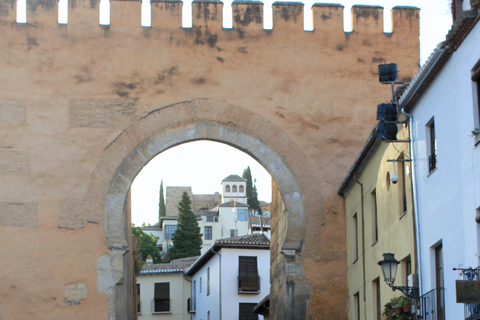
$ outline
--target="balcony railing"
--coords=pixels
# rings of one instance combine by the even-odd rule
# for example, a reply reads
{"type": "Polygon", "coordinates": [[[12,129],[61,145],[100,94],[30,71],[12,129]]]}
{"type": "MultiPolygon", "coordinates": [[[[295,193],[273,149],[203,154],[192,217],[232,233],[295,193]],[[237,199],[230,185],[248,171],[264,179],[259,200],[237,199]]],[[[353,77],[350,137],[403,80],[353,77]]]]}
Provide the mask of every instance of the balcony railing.
{"type": "Polygon", "coordinates": [[[253,275],[246,277],[238,276],[238,293],[259,293],[260,291],[260,276],[258,275],[253,275]]]}
{"type": "MultiPolygon", "coordinates": [[[[480,318],[480,304],[478,303],[466,303],[464,307],[465,319],[468,320],[479,320],[480,318]]],[[[464,270],[463,273],[463,280],[476,281],[480,281],[480,267],[478,267],[474,269],[464,270]]]]}
{"type": "Polygon", "coordinates": [[[152,300],[151,303],[151,312],[154,313],[170,313],[171,311],[171,301],[170,299],[166,300],[168,299],[161,300],[157,299],[158,300],[152,300]]]}
{"type": "Polygon", "coordinates": [[[423,295],[420,299],[422,316],[421,317],[422,320],[437,320],[437,302],[436,304],[437,298],[437,294],[435,289],[430,291],[423,295]]]}
{"type": "Polygon", "coordinates": [[[187,313],[195,313],[196,311],[196,297],[192,297],[187,299],[187,313]]]}

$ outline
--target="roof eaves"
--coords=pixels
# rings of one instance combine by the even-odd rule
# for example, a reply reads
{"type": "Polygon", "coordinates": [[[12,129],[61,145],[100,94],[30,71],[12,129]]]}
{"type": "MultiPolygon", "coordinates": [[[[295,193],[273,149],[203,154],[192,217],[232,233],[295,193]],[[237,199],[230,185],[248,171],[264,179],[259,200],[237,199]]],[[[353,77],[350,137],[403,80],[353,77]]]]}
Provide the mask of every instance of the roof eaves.
{"type": "Polygon", "coordinates": [[[478,10],[472,10],[468,11],[465,11],[459,16],[446,37],[445,41],[440,43],[430,56],[428,60],[417,73],[399,100],[399,106],[407,112],[410,112],[426,90],[434,80],[437,75],[452,55],[458,48],[479,20],[478,10]]]}
{"type": "Polygon", "coordinates": [[[354,181],[354,175],[359,175],[362,173],[369,161],[373,156],[376,151],[383,141],[377,137],[377,127],[375,127],[371,133],[364,146],[354,162],[347,175],[343,181],[338,191],[338,194],[344,197],[347,195],[353,185],[354,181]]]}

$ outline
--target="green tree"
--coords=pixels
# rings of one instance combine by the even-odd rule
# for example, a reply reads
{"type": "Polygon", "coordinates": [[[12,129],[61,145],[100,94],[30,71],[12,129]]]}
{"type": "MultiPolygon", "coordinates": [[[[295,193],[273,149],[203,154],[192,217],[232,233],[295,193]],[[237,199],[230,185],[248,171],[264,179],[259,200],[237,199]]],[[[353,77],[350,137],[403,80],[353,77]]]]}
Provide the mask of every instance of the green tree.
{"type": "Polygon", "coordinates": [[[246,185],[246,189],[247,203],[253,210],[257,211],[260,215],[262,214],[262,210],[258,199],[258,195],[256,187],[253,183],[253,181],[250,168],[249,169],[249,165],[244,171],[242,177],[247,180],[246,185]]]}
{"type": "Polygon", "coordinates": [[[160,252],[157,246],[158,237],[146,233],[142,231],[140,227],[136,227],[133,223],[132,226],[132,234],[137,240],[137,244],[139,248],[141,259],[144,263],[149,254],[152,258],[154,263],[162,263],[160,252]]]}
{"type": "Polygon", "coordinates": [[[183,192],[181,200],[178,205],[178,212],[179,210],[177,230],[173,235],[173,246],[169,251],[169,255],[170,259],[178,259],[188,257],[196,256],[200,255],[202,242],[202,235],[200,232],[200,228],[191,207],[191,201],[187,193],[183,192]]]}
{"type": "Polygon", "coordinates": [[[159,204],[159,225],[160,223],[160,218],[166,216],[166,211],[164,195],[163,181],[162,179],[160,187],[159,204]]]}

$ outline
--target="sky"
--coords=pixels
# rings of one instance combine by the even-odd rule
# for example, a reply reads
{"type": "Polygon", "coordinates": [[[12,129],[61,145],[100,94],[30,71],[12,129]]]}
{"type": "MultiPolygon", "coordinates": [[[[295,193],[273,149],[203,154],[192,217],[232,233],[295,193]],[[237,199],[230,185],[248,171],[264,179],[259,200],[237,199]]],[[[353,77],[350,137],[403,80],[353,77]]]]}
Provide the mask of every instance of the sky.
{"type": "MultiPolygon", "coordinates": [[[[246,167],[249,165],[258,190],[259,200],[271,202],[271,178],[267,171],[250,156],[234,148],[224,144],[208,141],[199,141],[184,144],[170,149],[159,155],[147,164],[137,176],[132,186],[132,222],[137,225],[148,224],[155,224],[158,220],[158,204],[160,183],[163,178],[164,186],[191,186],[194,194],[212,194],[217,191],[221,191],[220,185],[222,180],[231,174],[241,175],[246,167]]],[[[351,6],[355,4],[366,5],[379,5],[384,7],[384,32],[391,31],[390,9],[395,6],[415,6],[420,8],[420,57],[421,65],[425,62],[438,43],[445,40],[445,36],[451,26],[452,21],[449,9],[449,0],[397,0],[393,1],[379,0],[360,1],[340,0],[339,3],[345,6],[345,31],[351,31],[350,14],[351,6]]],[[[305,6],[309,7],[314,3],[332,3],[332,1],[305,1],[305,6]]],[[[269,28],[267,15],[265,17],[265,28],[269,28]]],[[[189,2],[184,1],[184,6],[188,9],[189,2]]],[[[148,25],[148,20],[141,23],[148,25]]],[[[224,5],[228,8],[230,1],[224,5]]],[[[307,22],[304,28],[309,29],[307,22]]],[[[267,5],[273,2],[263,2],[267,5]]],[[[224,26],[228,26],[228,21],[224,26]]],[[[188,27],[188,23],[183,26],[188,27]]]]}

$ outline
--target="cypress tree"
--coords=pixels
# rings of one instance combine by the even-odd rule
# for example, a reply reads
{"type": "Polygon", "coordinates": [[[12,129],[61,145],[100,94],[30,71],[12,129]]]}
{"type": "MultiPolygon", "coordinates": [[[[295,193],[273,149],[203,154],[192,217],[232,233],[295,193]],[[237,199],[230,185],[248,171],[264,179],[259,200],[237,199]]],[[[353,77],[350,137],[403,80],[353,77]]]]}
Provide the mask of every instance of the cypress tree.
{"type": "Polygon", "coordinates": [[[178,209],[179,213],[178,218],[178,224],[176,232],[173,235],[173,246],[169,251],[169,257],[172,259],[178,259],[188,257],[196,256],[200,255],[202,242],[202,235],[200,232],[200,228],[191,207],[191,201],[187,193],[183,192],[181,200],[178,205],[178,209]]]}
{"type": "Polygon", "coordinates": [[[160,222],[160,218],[166,216],[166,210],[164,197],[163,180],[164,179],[162,179],[160,187],[159,204],[159,224],[160,222]]]}
{"type": "Polygon", "coordinates": [[[246,188],[247,204],[260,215],[262,214],[262,210],[259,203],[257,190],[255,185],[253,184],[252,179],[251,171],[249,167],[249,165],[244,171],[242,177],[247,180],[246,184],[246,188]]]}

